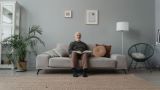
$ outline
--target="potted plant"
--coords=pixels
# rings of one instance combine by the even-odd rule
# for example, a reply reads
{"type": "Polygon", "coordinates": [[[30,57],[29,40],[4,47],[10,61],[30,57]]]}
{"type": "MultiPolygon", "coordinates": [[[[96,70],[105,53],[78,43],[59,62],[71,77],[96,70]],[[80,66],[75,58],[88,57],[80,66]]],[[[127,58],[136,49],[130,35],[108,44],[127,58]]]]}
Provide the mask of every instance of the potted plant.
{"type": "Polygon", "coordinates": [[[42,35],[42,31],[40,27],[41,26],[35,25],[34,25],[30,27],[28,33],[27,33],[23,35],[19,34],[20,35],[13,35],[9,37],[8,37],[2,41],[4,42],[8,44],[9,44],[12,49],[11,51],[10,49],[9,57],[13,57],[11,58],[15,60],[12,60],[12,63],[15,63],[16,62],[17,71],[25,71],[27,70],[26,65],[27,67],[27,63],[25,59],[27,54],[30,53],[35,53],[33,54],[37,55],[36,48],[36,47],[38,43],[39,42],[44,45],[44,43],[38,36],[38,35],[42,35]]]}

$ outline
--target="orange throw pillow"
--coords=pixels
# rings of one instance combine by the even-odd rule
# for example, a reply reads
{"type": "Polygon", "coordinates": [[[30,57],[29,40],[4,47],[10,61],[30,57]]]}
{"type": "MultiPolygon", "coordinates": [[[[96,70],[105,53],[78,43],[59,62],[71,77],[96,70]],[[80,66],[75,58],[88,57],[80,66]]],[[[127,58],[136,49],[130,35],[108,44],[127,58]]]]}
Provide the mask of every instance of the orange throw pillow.
{"type": "Polygon", "coordinates": [[[106,57],[110,58],[111,54],[111,47],[113,46],[109,45],[101,44],[96,44],[96,46],[104,46],[106,48],[106,52],[105,57],[106,57]]]}
{"type": "Polygon", "coordinates": [[[106,54],[106,50],[105,46],[97,46],[93,48],[93,55],[96,57],[104,57],[106,54]]]}

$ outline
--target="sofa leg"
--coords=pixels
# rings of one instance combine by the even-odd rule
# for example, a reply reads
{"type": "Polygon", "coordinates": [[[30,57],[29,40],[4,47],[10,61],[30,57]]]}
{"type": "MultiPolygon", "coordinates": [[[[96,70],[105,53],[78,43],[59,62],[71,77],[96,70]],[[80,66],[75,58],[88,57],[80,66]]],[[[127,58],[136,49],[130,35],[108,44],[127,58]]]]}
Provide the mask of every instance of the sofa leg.
{"type": "Polygon", "coordinates": [[[38,69],[37,72],[37,76],[39,73],[42,69],[38,69]]]}
{"type": "Polygon", "coordinates": [[[133,59],[132,60],[128,68],[128,72],[129,72],[131,67],[132,67],[133,59]]]}

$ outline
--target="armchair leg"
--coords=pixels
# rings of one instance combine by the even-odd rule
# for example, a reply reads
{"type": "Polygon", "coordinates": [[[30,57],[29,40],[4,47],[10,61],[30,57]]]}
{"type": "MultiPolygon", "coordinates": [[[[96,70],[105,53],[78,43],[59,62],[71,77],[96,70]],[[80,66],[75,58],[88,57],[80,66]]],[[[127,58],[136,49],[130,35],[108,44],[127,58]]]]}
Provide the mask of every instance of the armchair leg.
{"type": "Polygon", "coordinates": [[[129,72],[133,62],[133,58],[128,68],[128,72],[129,72]]]}
{"type": "Polygon", "coordinates": [[[134,67],[135,70],[136,68],[138,63],[137,61],[134,67]]]}
{"type": "Polygon", "coordinates": [[[147,66],[145,62],[144,63],[146,70],[147,68],[147,66]]]}
{"type": "Polygon", "coordinates": [[[147,71],[149,69],[150,72],[152,72],[151,68],[149,63],[147,61],[147,65],[146,62],[144,62],[144,64],[147,71]],[[147,66],[148,63],[148,68],[147,66]]]}
{"type": "Polygon", "coordinates": [[[147,63],[149,66],[150,72],[152,72],[152,65],[148,60],[147,63]]]}
{"type": "Polygon", "coordinates": [[[38,69],[37,72],[37,76],[39,73],[42,69],[38,69]]]}
{"type": "Polygon", "coordinates": [[[128,70],[127,69],[123,69],[124,73],[127,74],[128,72],[128,70]]]}

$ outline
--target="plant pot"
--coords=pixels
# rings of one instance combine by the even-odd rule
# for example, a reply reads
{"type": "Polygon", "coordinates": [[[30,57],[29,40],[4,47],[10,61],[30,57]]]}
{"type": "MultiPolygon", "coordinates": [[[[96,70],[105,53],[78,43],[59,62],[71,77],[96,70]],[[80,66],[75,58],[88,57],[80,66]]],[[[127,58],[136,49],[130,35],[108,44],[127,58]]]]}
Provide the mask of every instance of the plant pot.
{"type": "Polygon", "coordinates": [[[27,70],[27,62],[25,61],[21,61],[17,62],[17,70],[16,71],[22,72],[27,70]]]}

